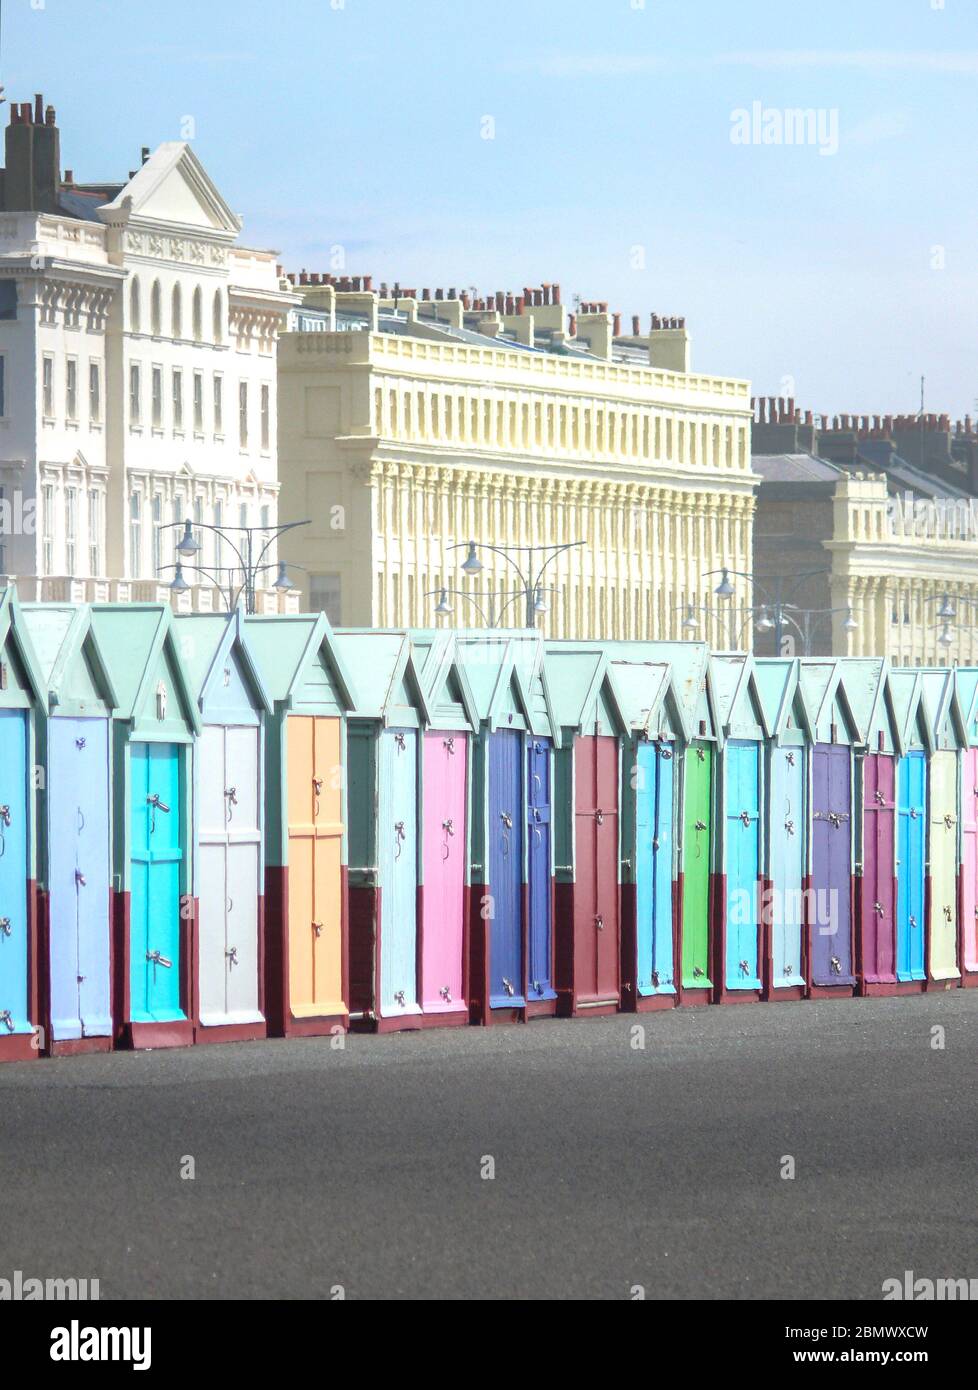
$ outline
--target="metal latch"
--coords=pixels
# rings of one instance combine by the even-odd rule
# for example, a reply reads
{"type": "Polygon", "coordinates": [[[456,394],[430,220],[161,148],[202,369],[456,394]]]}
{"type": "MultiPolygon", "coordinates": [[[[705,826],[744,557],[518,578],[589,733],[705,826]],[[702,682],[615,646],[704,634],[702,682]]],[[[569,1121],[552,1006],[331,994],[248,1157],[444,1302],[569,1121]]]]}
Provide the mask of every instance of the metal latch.
{"type": "Polygon", "coordinates": [[[172,968],[172,960],[163,957],[157,948],[152,951],[147,951],[146,956],[147,961],[165,968],[172,968]]]}
{"type": "Polygon", "coordinates": [[[514,987],[511,981],[504,977],[502,980],[502,984],[505,992],[508,996],[513,996],[515,992],[514,987]]]}
{"type": "Polygon", "coordinates": [[[653,987],[658,988],[660,983],[660,976],[658,970],[652,970],[651,981],[653,987]]]}
{"type": "Polygon", "coordinates": [[[946,921],[951,922],[952,918],[952,911],[951,906],[945,905],[943,909],[944,916],[946,921]]]}
{"type": "Polygon", "coordinates": [[[11,919],[8,917],[0,918],[0,932],[6,937],[10,937],[12,933],[11,919]]]}
{"type": "Polygon", "coordinates": [[[604,814],[603,810],[599,809],[595,813],[595,819],[598,826],[602,825],[604,821],[604,814]]]}
{"type": "Polygon", "coordinates": [[[697,747],[696,752],[698,760],[702,762],[705,761],[705,750],[701,747],[697,747]]]}
{"type": "Polygon", "coordinates": [[[831,973],[837,974],[841,974],[841,960],[837,957],[833,956],[830,960],[830,967],[831,973]]]}
{"type": "Polygon", "coordinates": [[[321,936],[323,929],[323,923],[320,921],[313,921],[311,925],[315,935],[317,938],[321,936]]]}
{"type": "Polygon", "coordinates": [[[694,825],[694,829],[697,831],[702,831],[707,829],[706,823],[701,820],[697,820],[694,825]]]}
{"type": "Polygon", "coordinates": [[[916,807],[911,807],[909,813],[910,819],[914,820],[918,818],[918,811],[916,807]]]}
{"type": "Polygon", "coordinates": [[[236,946],[232,946],[230,949],[225,951],[225,953],[229,966],[233,966],[239,964],[236,946]]]}
{"type": "Polygon", "coordinates": [[[159,794],[155,793],[147,797],[147,803],[155,809],[165,813],[169,813],[171,808],[166,804],[162,802],[159,794]]]}
{"type": "Polygon", "coordinates": [[[795,753],[792,751],[788,751],[786,755],[786,761],[789,766],[794,766],[796,761],[795,757],[795,753]]]}
{"type": "Polygon", "coordinates": [[[595,923],[597,930],[601,931],[604,930],[604,925],[603,916],[600,914],[596,914],[595,919],[595,923]]]}
{"type": "Polygon", "coordinates": [[[0,821],[4,826],[9,827],[11,824],[11,813],[9,805],[2,805],[0,808],[0,821]]]}
{"type": "Polygon", "coordinates": [[[750,972],[749,962],[745,959],[742,959],[739,964],[740,971],[746,977],[750,972]]]}
{"type": "Polygon", "coordinates": [[[14,1024],[12,1015],[10,1010],[5,1010],[0,1013],[0,1023],[3,1023],[7,1028],[8,1032],[13,1033],[15,1025],[14,1024]]]}
{"type": "Polygon", "coordinates": [[[454,836],[455,832],[453,819],[450,818],[442,822],[442,827],[450,836],[454,836]]]}
{"type": "Polygon", "coordinates": [[[883,905],[879,900],[874,903],[874,909],[877,915],[881,917],[884,915],[884,909],[883,905]]]}
{"type": "Polygon", "coordinates": [[[951,829],[956,822],[956,817],[950,813],[946,813],[943,818],[946,829],[951,829]]]}
{"type": "Polygon", "coordinates": [[[323,778],[313,777],[313,787],[316,798],[321,795],[324,782],[323,778]]]}
{"type": "Polygon", "coordinates": [[[751,818],[749,812],[745,809],[739,814],[739,818],[745,827],[749,827],[751,818]]]}
{"type": "Polygon", "coordinates": [[[404,1007],[405,1005],[405,990],[399,990],[394,992],[394,1000],[399,1006],[404,1007]]]}
{"type": "Polygon", "coordinates": [[[875,792],[875,799],[877,803],[881,806],[885,804],[885,796],[881,791],[877,790],[875,792]]]}
{"type": "Polygon", "coordinates": [[[452,1002],[452,997],[450,988],[448,985],[444,985],[439,992],[441,997],[448,1003],[452,1002]]]}
{"type": "Polygon", "coordinates": [[[786,978],[792,975],[793,971],[793,967],[791,963],[786,963],[784,967],[784,975],[786,978]]]}
{"type": "Polygon", "coordinates": [[[233,786],[225,790],[225,796],[228,800],[229,804],[237,806],[238,802],[236,791],[236,787],[233,786]]]}
{"type": "Polygon", "coordinates": [[[916,928],[918,924],[915,916],[911,914],[908,919],[911,928],[916,928]]]}
{"type": "Polygon", "coordinates": [[[406,751],[406,742],[404,732],[396,732],[394,735],[394,740],[397,747],[402,751],[406,751]]]}
{"type": "Polygon", "coordinates": [[[76,885],[82,887],[87,886],[87,881],[85,875],[80,869],[76,868],[75,873],[75,879],[76,885]]]}
{"type": "Polygon", "coordinates": [[[450,737],[443,739],[443,745],[451,755],[455,753],[455,741],[454,737],[450,737]]]}
{"type": "Polygon", "coordinates": [[[511,814],[506,812],[500,812],[500,818],[507,829],[512,829],[513,821],[511,814]]]}
{"type": "Polygon", "coordinates": [[[794,835],[795,829],[794,821],[790,819],[785,821],[785,829],[788,835],[794,835]]]}
{"type": "Polygon", "coordinates": [[[83,737],[78,737],[75,741],[76,747],[80,750],[86,747],[86,739],[83,737]]]}
{"type": "Polygon", "coordinates": [[[695,966],[693,970],[693,974],[694,978],[703,977],[705,972],[699,966],[695,966]]]}

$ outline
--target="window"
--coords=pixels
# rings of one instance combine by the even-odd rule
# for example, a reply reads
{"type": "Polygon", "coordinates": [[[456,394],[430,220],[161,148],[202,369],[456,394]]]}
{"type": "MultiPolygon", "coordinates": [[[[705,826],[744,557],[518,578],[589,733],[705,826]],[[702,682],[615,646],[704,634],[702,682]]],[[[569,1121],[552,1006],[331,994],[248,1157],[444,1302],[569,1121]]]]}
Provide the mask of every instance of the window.
{"type": "Polygon", "coordinates": [[[130,293],[130,331],[138,334],[141,330],[141,297],[140,286],[138,278],[134,278],[131,284],[130,293]]]}
{"type": "MultiPolygon", "coordinates": [[[[214,567],[219,579],[222,579],[221,572],[224,558],[222,537],[215,530],[214,535],[214,567]]],[[[223,503],[220,499],[214,502],[214,526],[220,529],[223,525],[223,503]]]]}
{"type": "Polygon", "coordinates": [[[158,338],[162,333],[162,292],[159,280],[155,281],[152,288],[151,297],[151,333],[158,338]]]}
{"type": "Polygon", "coordinates": [[[215,375],[213,383],[213,430],[216,435],[223,435],[223,378],[219,375],[215,375]]]}
{"type": "Polygon", "coordinates": [[[89,557],[89,574],[93,577],[99,577],[101,573],[101,497],[98,489],[90,489],[88,493],[88,535],[89,557]]]}
{"type": "Polygon", "coordinates": [[[73,358],[66,358],[65,391],[66,418],[70,421],[77,420],[77,360],[73,358]]]}
{"type": "Polygon", "coordinates": [[[174,339],[182,338],[182,289],[178,283],[174,288],[172,294],[171,335],[174,339]]]}
{"type": "Polygon", "coordinates": [[[45,575],[50,575],[53,570],[54,522],[54,484],[43,484],[42,489],[42,557],[43,571],[45,575]]]}
{"type": "Polygon", "coordinates": [[[0,320],[15,320],[17,316],[17,286],[14,280],[2,280],[0,284],[0,320]]]}
{"type": "Polygon", "coordinates": [[[341,578],[338,574],[310,575],[310,608],[312,612],[323,611],[332,625],[337,626],[341,623],[341,578]]]}
{"type": "Polygon", "coordinates": [[[163,538],[162,525],[163,503],[162,495],[158,493],[153,495],[152,508],[152,518],[153,530],[152,537],[153,559],[153,569],[154,575],[159,576],[163,562],[163,538]]]}
{"type": "Polygon", "coordinates": [[[183,378],[181,369],[174,369],[172,373],[173,430],[179,431],[183,429],[183,378]]]}
{"type": "Polygon", "coordinates": [[[140,493],[132,492],[130,500],[130,568],[132,577],[138,577],[142,571],[142,533],[141,529],[142,513],[142,498],[140,493]]]}
{"type": "Polygon", "coordinates": [[[162,396],[163,383],[162,368],[155,365],[152,369],[151,385],[152,389],[152,423],[154,428],[162,428],[163,407],[162,396]]]}
{"type": "Polygon", "coordinates": [[[270,445],[270,386],[264,383],[261,387],[260,403],[261,413],[261,450],[268,452],[270,445]]]}
{"type": "Polygon", "coordinates": [[[223,325],[224,319],[223,302],[221,293],[219,290],[215,292],[213,304],[213,338],[215,343],[219,344],[223,342],[223,325]]]}
{"type": "Polygon", "coordinates": [[[65,544],[66,573],[70,576],[75,577],[77,528],[77,488],[69,486],[65,490],[65,544]]]}
{"type": "Polygon", "coordinates": [[[100,364],[95,361],[90,361],[89,366],[89,422],[98,425],[101,421],[101,379],[100,364]]]}
{"type": "Polygon", "coordinates": [[[130,425],[139,425],[141,418],[141,391],[140,368],[138,364],[132,363],[130,367],[129,388],[129,399],[130,425]]]}
{"type": "Polygon", "coordinates": [[[203,373],[194,371],[193,378],[193,427],[196,432],[202,432],[203,428],[203,373]]]}
{"type": "Polygon", "coordinates": [[[241,449],[247,449],[248,445],[248,382],[239,382],[239,444],[241,449]]]}
{"type": "Polygon", "coordinates": [[[192,332],[194,341],[201,342],[203,337],[202,322],[202,292],[199,286],[194,289],[192,305],[192,332]]]}
{"type": "Polygon", "coordinates": [[[45,418],[53,418],[54,412],[54,385],[53,381],[54,373],[54,359],[50,356],[44,356],[42,366],[42,410],[45,418]]]}

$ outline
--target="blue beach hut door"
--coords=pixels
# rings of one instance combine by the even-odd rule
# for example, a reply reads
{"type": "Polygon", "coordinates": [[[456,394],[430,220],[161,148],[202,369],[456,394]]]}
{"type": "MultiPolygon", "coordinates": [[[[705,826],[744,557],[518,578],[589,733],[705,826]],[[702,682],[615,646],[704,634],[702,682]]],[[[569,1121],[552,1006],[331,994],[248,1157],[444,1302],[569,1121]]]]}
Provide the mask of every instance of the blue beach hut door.
{"type": "Polygon", "coordinates": [[[523,735],[513,731],[500,731],[489,735],[489,821],[487,831],[489,850],[489,889],[491,897],[489,989],[491,1007],[512,1007],[524,1004],[522,978],[522,753],[523,735]]]}
{"type": "Polygon", "coordinates": [[[0,1035],[33,1032],[28,1016],[28,922],[27,899],[28,846],[27,759],[27,716],[21,710],[0,710],[0,1035]]]}
{"type": "Polygon", "coordinates": [[[636,827],[636,901],[639,994],[674,994],[672,872],[673,822],[673,750],[657,743],[643,742],[637,748],[636,827]]]}
{"type": "Polygon", "coordinates": [[[557,998],[552,983],[552,937],[551,842],[551,792],[550,788],[551,740],[535,737],[528,742],[528,805],[527,809],[529,930],[528,994],[530,1001],[557,998]]]}

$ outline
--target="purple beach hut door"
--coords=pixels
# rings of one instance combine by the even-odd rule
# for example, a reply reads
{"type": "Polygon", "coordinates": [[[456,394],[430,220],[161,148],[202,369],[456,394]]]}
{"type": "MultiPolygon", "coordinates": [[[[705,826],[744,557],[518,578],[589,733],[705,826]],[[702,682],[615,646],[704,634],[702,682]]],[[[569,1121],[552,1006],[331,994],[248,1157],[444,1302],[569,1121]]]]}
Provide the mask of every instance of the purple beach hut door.
{"type": "Polygon", "coordinates": [[[815,893],[815,909],[810,926],[811,978],[816,987],[853,985],[851,942],[851,785],[850,752],[848,745],[816,744],[813,755],[813,800],[812,887],[815,893]]]}

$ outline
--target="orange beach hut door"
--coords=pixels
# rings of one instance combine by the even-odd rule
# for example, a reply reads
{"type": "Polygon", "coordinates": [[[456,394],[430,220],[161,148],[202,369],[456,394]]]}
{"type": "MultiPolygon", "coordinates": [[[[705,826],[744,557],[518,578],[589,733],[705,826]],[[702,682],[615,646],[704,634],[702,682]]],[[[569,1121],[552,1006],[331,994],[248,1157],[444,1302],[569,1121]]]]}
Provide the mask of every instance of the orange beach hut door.
{"type": "Polygon", "coordinates": [[[341,863],[343,834],[342,794],[341,722],[338,718],[292,715],[287,719],[289,908],[288,912],[290,1009],[297,1018],[344,1013],[341,863]]]}

